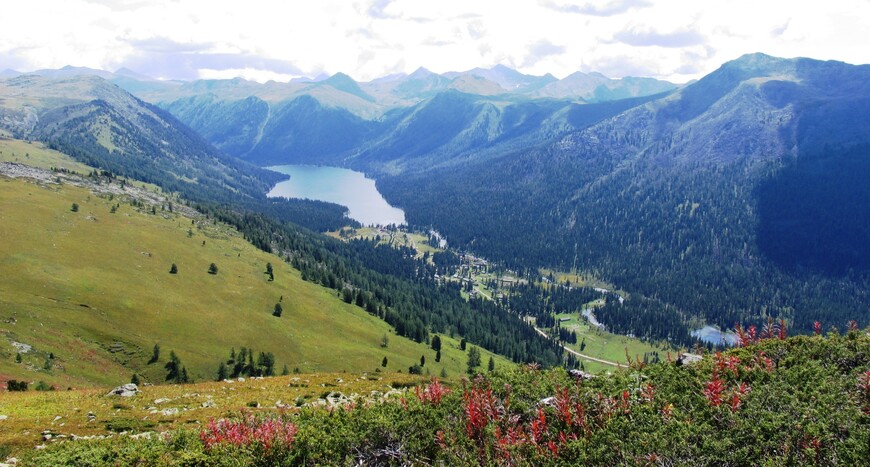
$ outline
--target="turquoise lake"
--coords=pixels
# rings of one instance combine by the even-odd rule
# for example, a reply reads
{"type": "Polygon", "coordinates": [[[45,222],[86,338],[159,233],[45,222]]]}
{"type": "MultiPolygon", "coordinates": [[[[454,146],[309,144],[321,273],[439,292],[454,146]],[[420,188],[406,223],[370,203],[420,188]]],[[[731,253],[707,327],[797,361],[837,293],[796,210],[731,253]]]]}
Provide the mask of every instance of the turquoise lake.
{"type": "Polygon", "coordinates": [[[374,180],[365,177],[363,173],[336,167],[304,165],[285,165],[268,167],[267,169],[290,175],[290,180],[279,182],[266,196],[317,200],[331,202],[347,207],[349,211],[348,216],[364,225],[374,225],[405,224],[405,215],[401,209],[391,206],[378,191],[374,180]]]}

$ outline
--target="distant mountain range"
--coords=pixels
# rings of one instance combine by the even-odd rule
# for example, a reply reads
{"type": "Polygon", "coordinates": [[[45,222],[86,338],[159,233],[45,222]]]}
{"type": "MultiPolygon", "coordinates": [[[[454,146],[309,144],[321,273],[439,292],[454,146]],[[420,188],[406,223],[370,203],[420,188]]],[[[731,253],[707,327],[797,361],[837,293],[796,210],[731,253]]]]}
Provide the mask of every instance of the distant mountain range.
{"type": "MultiPolygon", "coordinates": [[[[128,70],[106,71],[74,67],[28,73],[54,79],[96,75],[170,112],[223,151],[259,165],[294,162],[343,164],[396,174],[410,168],[404,163],[390,162],[408,156],[414,168],[448,164],[456,157],[464,157],[470,152],[493,154],[544,142],[577,127],[576,123],[591,113],[611,113],[625,108],[625,103],[587,108],[582,106],[669,92],[678,87],[672,83],[646,78],[609,79],[600,74],[577,72],[560,81],[551,75],[531,76],[500,65],[490,69],[476,68],[468,71],[437,74],[422,67],[409,75],[399,74],[360,84],[343,73],[287,83],[270,82],[263,84],[239,79],[184,82],[154,80],[128,70]]],[[[21,76],[20,72],[6,71],[3,76],[21,76]]]]}

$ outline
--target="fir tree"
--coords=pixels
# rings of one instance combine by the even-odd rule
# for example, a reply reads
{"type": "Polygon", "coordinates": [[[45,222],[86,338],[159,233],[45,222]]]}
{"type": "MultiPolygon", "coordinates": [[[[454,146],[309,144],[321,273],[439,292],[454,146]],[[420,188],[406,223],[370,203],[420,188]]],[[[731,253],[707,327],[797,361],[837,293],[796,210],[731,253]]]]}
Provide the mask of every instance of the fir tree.
{"type": "Polygon", "coordinates": [[[481,362],[481,356],[480,352],[477,347],[471,346],[468,351],[467,369],[467,373],[472,374],[474,373],[476,368],[480,366],[481,362]]]}
{"type": "Polygon", "coordinates": [[[152,355],[148,362],[146,363],[150,364],[154,363],[158,361],[160,356],[160,348],[159,344],[155,344],[152,351],[152,355]]]}
{"type": "Polygon", "coordinates": [[[438,335],[434,335],[431,342],[431,348],[436,351],[436,352],[441,350],[441,340],[439,336],[438,335]]]}

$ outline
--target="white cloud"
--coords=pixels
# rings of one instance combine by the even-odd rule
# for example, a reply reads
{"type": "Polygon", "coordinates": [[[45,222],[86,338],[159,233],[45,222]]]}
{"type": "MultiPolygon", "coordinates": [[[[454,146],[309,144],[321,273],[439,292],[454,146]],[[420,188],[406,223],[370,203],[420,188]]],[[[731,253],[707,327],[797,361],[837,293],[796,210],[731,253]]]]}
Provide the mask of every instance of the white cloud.
{"type": "Polygon", "coordinates": [[[421,66],[440,72],[506,64],[527,73],[565,76],[575,71],[601,71],[612,76],[642,73],[679,82],[696,78],[743,54],[758,51],[784,57],[803,56],[859,63],[870,62],[865,36],[870,27],[870,3],[866,0],[829,0],[822,2],[735,0],[727,2],[700,2],[693,0],[520,0],[507,4],[490,0],[440,0],[432,3],[415,0],[254,0],[249,2],[192,0],[33,0],[4,4],[4,30],[0,38],[0,67],[24,70],[71,65],[113,69],[123,66],[167,78],[226,77],[236,75],[258,80],[277,79],[342,71],[362,81],[394,72],[410,72],[421,66]]]}

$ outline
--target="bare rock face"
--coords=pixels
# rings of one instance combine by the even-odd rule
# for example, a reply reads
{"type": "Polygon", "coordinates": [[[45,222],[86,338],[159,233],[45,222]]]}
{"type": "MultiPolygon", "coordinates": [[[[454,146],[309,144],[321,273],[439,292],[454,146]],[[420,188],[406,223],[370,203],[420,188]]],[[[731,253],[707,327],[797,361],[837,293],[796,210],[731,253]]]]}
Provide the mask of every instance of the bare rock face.
{"type": "Polygon", "coordinates": [[[139,392],[137,385],[132,383],[129,383],[124,385],[117,387],[110,391],[107,395],[114,395],[124,397],[131,397],[135,395],[139,392]]]}

